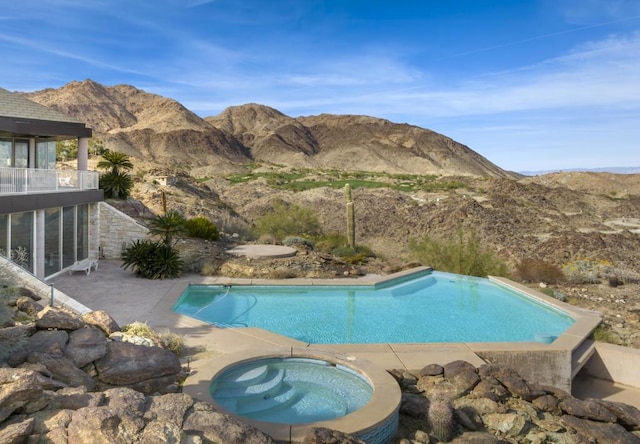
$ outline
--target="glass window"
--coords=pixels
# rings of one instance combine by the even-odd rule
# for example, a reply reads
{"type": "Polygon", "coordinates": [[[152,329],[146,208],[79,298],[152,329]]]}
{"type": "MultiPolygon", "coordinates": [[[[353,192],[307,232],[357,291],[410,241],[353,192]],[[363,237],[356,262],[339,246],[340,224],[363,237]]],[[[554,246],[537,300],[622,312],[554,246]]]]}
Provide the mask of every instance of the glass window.
{"type": "Polygon", "coordinates": [[[13,166],[17,168],[29,168],[29,144],[28,140],[15,140],[14,147],[14,162],[13,166]]]}
{"type": "Polygon", "coordinates": [[[36,145],[36,167],[40,169],[55,169],[56,165],[56,142],[51,140],[47,141],[41,141],[39,140],[36,145]]]}
{"type": "Polygon", "coordinates": [[[45,277],[61,270],[61,226],[60,224],[61,208],[50,208],[45,210],[44,252],[45,256],[45,277]]]}
{"type": "Polygon", "coordinates": [[[11,257],[13,261],[27,270],[32,271],[33,237],[33,212],[13,213],[10,218],[11,222],[11,257]]]}
{"type": "Polygon", "coordinates": [[[78,260],[84,259],[89,257],[89,253],[88,218],[88,205],[77,205],[77,256],[76,256],[78,260]]]}
{"type": "Polygon", "coordinates": [[[12,166],[12,139],[0,139],[0,167],[8,167],[12,166]]]}
{"type": "Polygon", "coordinates": [[[62,247],[63,267],[65,268],[72,265],[76,260],[76,256],[75,243],[76,239],[75,226],[75,207],[63,207],[62,228],[62,247]]]}

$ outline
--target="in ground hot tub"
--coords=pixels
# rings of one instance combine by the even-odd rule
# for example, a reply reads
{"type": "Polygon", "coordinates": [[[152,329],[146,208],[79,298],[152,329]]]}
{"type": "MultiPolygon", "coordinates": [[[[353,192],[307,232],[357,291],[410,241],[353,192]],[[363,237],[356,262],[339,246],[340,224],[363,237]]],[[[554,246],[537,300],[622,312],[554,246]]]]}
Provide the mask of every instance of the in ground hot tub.
{"type": "Polygon", "coordinates": [[[267,433],[280,442],[301,439],[310,427],[326,427],[352,434],[370,444],[387,443],[397,431],[400,390],[394,379],[386,372],[363,361],[318,354],[296,354],[291,351],[285,355],[258,356],[251,359],[240,359],[218,371],[211,379],[209,392],[215,404],[267,433]]]}

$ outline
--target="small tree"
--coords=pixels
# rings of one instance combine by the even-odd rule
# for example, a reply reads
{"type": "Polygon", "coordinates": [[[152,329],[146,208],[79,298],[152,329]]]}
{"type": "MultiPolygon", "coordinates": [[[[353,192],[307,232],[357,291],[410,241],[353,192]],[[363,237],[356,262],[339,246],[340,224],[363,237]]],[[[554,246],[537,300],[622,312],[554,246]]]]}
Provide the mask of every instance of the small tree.
{"type": "Polygon", "coordinates": [[[97,166],[99,169],[108,170],[100,176],[100,188],[104,190],[106,196],[115,199],[124,199],[128,197],[133,186],[133,181],[130,175],[126,171],[132,170],[133,166],[128,155],[116,151],[104,150],[103,159],[98,162],[97,166]]]}
{"type": "Polygon", "coordinates": [[[112,173],[116,174],[122,171],[129,171],[133,168],[133,164],[130,159],[128,155],[123,153],[109,150],[105,150],[103,156],[102,154],[103,159],[98,162],[97,168],[107,170],[112,173]]]}

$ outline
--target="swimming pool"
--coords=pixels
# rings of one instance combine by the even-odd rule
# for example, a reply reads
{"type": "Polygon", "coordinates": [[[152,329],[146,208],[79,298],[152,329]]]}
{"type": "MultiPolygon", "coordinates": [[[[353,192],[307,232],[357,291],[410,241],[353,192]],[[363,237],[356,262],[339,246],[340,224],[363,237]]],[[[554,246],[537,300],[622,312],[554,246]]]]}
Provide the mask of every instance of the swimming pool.
{"type": "Polygon", "coordinates": [[[571,316],[556,308],[514,290],[485,279],[434,271],[413,274],[376,285],[299,286],[265,285],[190,285],[175,303],[173,311],[210,323],[225,327],[258,327],[312,344],[479,342],[536,342],[549,343],[559,336],[575,322],[571,316]]]}

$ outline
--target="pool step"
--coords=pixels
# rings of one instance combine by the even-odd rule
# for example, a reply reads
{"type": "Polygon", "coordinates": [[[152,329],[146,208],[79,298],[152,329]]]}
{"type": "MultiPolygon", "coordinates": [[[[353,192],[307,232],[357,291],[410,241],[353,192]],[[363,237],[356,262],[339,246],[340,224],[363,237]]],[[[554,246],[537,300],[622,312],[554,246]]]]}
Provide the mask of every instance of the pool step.
{"type": "Polygon", "coordinates": [[[229,387],[217,388],[213,394],[214,399],[228,399],[230,398],[239,400],[244,399],[258,399],[267,395],[272,395],[278,391],[282,383],[284,376],[284,370],[280,369],[268,369],[266,376],[258,383],[246,386],[233,386],[229,387]]]}
{"type": "Polygon", "coordinates": [[[280,386],[279,391],[273,394],[267,394],[261,398],[253,398],[249,400],[238,400],[236,407],[236,412],[241,415],[246,415],[248,416],[257,414],[261,416],[287,407],[294,403],[297,400],[296,391],[291,385],[285,383],[280,386]]]}
{"type": "Polygon", "coordinates": [[[247,369],[242,369],[238,371],[226,378],[218,384],[218,388],[222,388],[234,386],[249,386],[258,383],[264,379],[267,374],[269,369],[267,365],[263,365],[258,367],[247,369]]]}

